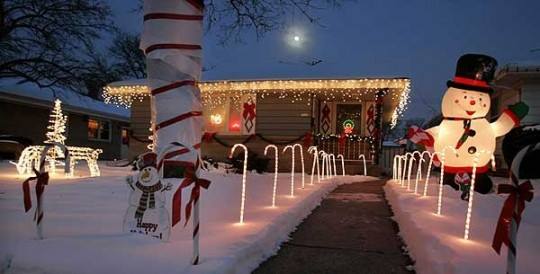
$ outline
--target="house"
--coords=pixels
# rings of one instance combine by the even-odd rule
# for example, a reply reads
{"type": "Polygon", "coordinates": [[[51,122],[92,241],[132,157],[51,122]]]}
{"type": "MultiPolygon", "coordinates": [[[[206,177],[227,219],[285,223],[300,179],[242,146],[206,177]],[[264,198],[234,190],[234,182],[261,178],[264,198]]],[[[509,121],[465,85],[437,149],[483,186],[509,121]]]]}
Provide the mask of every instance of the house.
{"type": "MultiPolygon", "coordinates": [[[[502,111],[510,105],[520,101],[525,102],[529,107],[529,113],[521,122],[522,125],[533,124],[540,124],[540,61],[536,62],[527,62],[508,64],[500,68],[496,74],[495,79],[495,90],[491,97],[491,107],[489,116],[492,121],[498,118],[502,111]]],[[[497,139],[497,148],[495,153],[495,157],[497,165],[501,170],[506,170],[507,166],[504,162],[502,154],[501,145],[503,137],[497,139]]]]}
{"type": "MultiPolygon", "coordinates": [[[[206,134],[202,146],[202,155],[223,161],[228,155],[230,147],[237,143],[244,143],[252,152],[262,155],[267,144],[276,144],[282,149],[285,144],[300,143],[306,145],[315,145],[329,153],[342,154],[348,165],[358,165],[358,156],[363,153],[371,163],[378,163],[382,145],[383,129],[393,128],[407,106],[410,88],[410,80],[406,78],[357,78],[353,79],[283,79],[261,80],[208,81],[197,83],[201,91],[206,134]]],[[[113,82],[105,88],[105,102],[131,107],[130,159],[148,150],[150,130],[150,103],[149,92],[144,80],[113,82]]],[[[280,157],[280,170],[290,168],[289,153],[280,157]]],[[[304,149],[304,158],[310,158],[304,149]]]]}
{"type": "Polygon", "coordinates": [[[3,80],[0,83],[0,158],[16,159],[25,145],[40,145],[46,140],[47,127],[49,123],[49,116],[54,105],[54,100],[58,97],[62,102],[63,113],[68,116],[66,126],[66,145],[95,148],[104,150],[99,159],[108,160],[126,158],[128,150],[128,133],[130,114],[129,110],[101,102],[69,90],[40,88],[32,83],[19,83],[15,80],[3,80]]]}

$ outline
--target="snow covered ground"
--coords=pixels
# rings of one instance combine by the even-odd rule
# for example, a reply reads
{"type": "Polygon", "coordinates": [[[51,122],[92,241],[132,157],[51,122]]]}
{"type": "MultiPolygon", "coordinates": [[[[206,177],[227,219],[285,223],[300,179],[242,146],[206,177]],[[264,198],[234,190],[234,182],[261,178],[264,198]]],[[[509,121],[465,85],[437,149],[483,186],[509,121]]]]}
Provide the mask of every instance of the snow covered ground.
{"type": "MultiPolygon", "coordinates": [[[[201,211],[201,264],[193,268],[190,264],[192,247],[190,223],[185,229],[180,225],[175,226],[170,242],[164,242],[144,236],[122,233],[122,224],[127,204],[129,189],[124,180],[125,175],[131,173],[130,168],[112,168],[101,164],[102,176],[97,178],[74,178],[52,177],[45,191],[46,207],[44,223],[45,240],[36,240],[35,226],[32,221],[34,209],[24,214],[21,184],[24,178],[16,175],[15,166],[5,162],[0,162],[0,259],[0,273],[220,273],[248,273],[279,249],[280,243],[288,239],[288,235],[320,202],[323,197],[341,183],[365,181],[375,179],[371,177],[340,177],[312,186],[308,184],[310,176],[306,176],[306,189],[299,189],[302,175],[296,174],[295,198],[289,198],[290,174],[279,174],[277,208],[270,208],[273,174],[248,174],[247,179],[247,191],[245,224],[238,225],[240,203],[241,175],[233,174],[207,173],[200,177],[212,180],[212,184],[208,190],[202,190],[201,211]]],[[[188,199],[187,189],[182,196],[185,203],[188,199]]],[[[36,198],[32,183],[32,198],[36,198]]],[[[84,173],[85,167],[79,169],[84,173]]]]}
{"type": "MultiPolygon", "coordinates": [[[[470,230],[470,241],[463,240],[467,203],[459,199],[460,193],[447,186],[444,187],[441,216],[436,215],[438,188],[438,181],[434,176],[430,181],[427,197],[416,195],[391,180],[385,186],[386,197],[391,205],[400,229],[400,233],[408,247],[411,256],[416,262],[415,268],[418,274],[427,273],[431,274],[440,273],[448,274],[457,273],[506,273],[506,245],[502,248],[500,256],[492,249],[491,245],[497,221],[506,196],[493,194],[483,195],[475,193],[470,230]]],[[[540,187],[540,182],[533,182],[536,192],[535,198],[530,203],[526,203],[526,208],[524,212],[518,234],[517,245],[517,273],[525,273],[529,274],[540,273],[539,261],[540,257],[540,195],[538,191],[540,187]]],[[[496,178],[496,183],[506,183],[505,178],[496,178]]]]}

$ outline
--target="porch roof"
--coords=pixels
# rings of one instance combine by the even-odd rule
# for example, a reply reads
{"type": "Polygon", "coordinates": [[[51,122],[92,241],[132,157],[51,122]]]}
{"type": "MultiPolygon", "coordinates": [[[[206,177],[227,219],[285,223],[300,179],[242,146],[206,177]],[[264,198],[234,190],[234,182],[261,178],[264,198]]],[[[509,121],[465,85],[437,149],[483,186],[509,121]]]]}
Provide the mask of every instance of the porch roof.
{"type": "MultiPolygon", "coordinates": [[[[198,83],[204,104],[209,107],[221,105],[222,98],[233,96],[238,98],[246,94],[260,94],[264,96],[276,95],[280,98],[295,101],[305,101],[309,103],[311,96],[315,96],[322,100],[331,101],[360,101],[368,97],[374,98],[378,91],[386,90],[385,105],[392,109],[391,127],[395,126],[398,120],[406,109],[409,100],[410,84],[410,79],[406,78],[351,78],[339,79],[268,79],[234,80],[203,81],[198,83]]],[[[104,92],[105,102],[129,107],[133,100],[140,100],[149,95],[146,79],[114,82],[105,87],[104,92]]]]}

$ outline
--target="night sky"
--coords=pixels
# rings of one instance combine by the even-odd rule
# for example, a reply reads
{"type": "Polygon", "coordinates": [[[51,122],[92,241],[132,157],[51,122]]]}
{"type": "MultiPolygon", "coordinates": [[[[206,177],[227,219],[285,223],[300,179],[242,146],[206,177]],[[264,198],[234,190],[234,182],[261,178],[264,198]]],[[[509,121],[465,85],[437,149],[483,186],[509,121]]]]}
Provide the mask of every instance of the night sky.
{"type": "MultiPolygon", "coordinates": [[[[500,65],[533,60],[540,65],[540,0],[512,1],[427,0],[423,1],[387,0],[362,0],[347,3],[340,8],[316,12],[322,26],[310,24],[298,14],[294,19],[288,19],[289,27],[269,33],[259,41],[251,32],[243,36],[243,42],[220,46],[215,29],[206,34],[204,44],[204,65],[211,69],[203,74],[204,80],[232,79],[298,78],[386,77],[410,77],[412,81],[412,101],[406,114],[408,118],[419,117],[428,118],[434,114],[432,109],[439,109],[441,97],[446,87],[446,81],[454,76],[456,58],[465,53],[483,53],[496,57],[500,65]],[[297,34],[302,38],[300,46],[290,46],[291,34],[297,34]],[[321,58],[321,63],[309,67],[303,62],[321,58]]],[[[134,11],[134,0],[110,0],[118,26],[126,31],[141,32],[142,16],[134,11]]]]}

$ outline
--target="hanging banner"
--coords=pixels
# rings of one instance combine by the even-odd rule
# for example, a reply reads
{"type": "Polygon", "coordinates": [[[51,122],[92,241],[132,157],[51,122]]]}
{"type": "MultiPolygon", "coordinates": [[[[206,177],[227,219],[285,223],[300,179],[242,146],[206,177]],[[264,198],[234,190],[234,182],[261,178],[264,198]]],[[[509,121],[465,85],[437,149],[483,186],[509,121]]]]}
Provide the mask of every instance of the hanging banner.
{"type": "Polygon", "coordinates": [[[324,135],[327,135],[333,133],[332,126],[333,109],[333,105],[331,103],[327,102],[323,102],[321,105],[320,112],[320,125],[319,132],[324,135]]]}
{"type": "Polygon", "coordinates": [[[242,98],[242,134],[246,135],[250,135],[255,133],[256,123],[256,95],[243,95],[242,98]]]}

